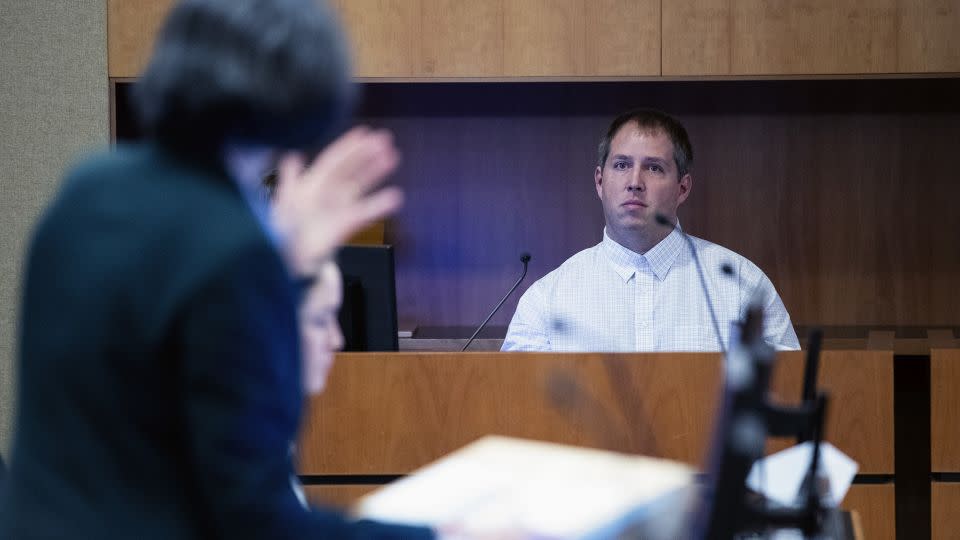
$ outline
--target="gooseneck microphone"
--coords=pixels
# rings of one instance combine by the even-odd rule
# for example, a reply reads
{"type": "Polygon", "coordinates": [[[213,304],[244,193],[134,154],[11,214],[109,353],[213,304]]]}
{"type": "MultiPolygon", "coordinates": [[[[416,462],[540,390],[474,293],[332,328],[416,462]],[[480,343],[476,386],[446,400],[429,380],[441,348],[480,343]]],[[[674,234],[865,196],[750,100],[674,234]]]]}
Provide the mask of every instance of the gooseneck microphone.
{"type": "Polygon", "coordinates": [[[522,253],[520,259],[523,265],[522,273],[519,278],[506,294],[487,317],[476,330],[459,352],[464,352],[474,340],[480,332],[486,325],[489,321],[505,302],[509,296],[513,293],[525,277],[528,269],[528,264],[531,259],[531,255],[528,253],[522,253]]]}
{"type": "MultiPolygon", "coordinates": [[[[677,230],[685,241],[693,258],[697,271],[702,290],[707,303],[717,340],[722,354],[726,357],[726,352],[716,314],[706,283],[705,275],[694,244],[690,237],[680,228],[662,214],[658,213],[655,216],[656,222],[660,225],[668,228],[677,230]]],[[[723,266],[723,272],[728,275],[733,272],[728,263],[723,266]]]]}

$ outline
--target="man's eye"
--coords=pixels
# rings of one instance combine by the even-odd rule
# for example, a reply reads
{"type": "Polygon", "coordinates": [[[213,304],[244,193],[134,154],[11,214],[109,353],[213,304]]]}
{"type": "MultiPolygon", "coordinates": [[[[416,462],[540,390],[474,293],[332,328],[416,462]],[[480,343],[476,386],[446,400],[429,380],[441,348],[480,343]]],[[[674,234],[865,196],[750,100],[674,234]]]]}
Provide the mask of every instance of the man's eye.
{"type": "Polygon", "coordinates": [[[664,170],[663,167],[658,164],[648,164],[647,169],[653,172],[661,173],[665,171],[664,170]]]}
{"type": "Polygon", "coordinates": [[[622,162],[615,162],[612,167],[616,170],[623,170],[627,169],[628,165],[628,162],[624,162],[620,161],[622,162]]]}

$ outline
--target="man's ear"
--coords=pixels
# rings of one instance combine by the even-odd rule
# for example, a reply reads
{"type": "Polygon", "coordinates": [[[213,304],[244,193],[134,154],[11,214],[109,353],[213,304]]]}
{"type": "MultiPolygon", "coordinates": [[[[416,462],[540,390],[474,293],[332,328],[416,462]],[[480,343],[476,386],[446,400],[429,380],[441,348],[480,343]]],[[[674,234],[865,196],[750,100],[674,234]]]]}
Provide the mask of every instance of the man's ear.
{"type": "Polygon", "coordinates": [[[692,188],[693,181],[691,175],[687,172],[679,181],[679,188],[678,205],[683,203],[689,195],[692,188]]]}
{"type": "Polygon", "coordinates": [[[597,166],[595,170],[595,185],[598,197],[602,199],[602,191],[601,187],[602,183],[602,166],[597,166]]]}

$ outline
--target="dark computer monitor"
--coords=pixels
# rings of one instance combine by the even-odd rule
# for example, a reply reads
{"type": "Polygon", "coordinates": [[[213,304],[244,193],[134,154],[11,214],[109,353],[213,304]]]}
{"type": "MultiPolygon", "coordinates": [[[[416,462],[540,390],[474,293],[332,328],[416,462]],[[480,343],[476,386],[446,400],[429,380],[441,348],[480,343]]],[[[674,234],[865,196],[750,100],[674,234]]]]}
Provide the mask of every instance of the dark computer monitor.
{"type": "Polygon", "coordinates": [[[343,303],[339,315],[339,321],[345,338],[344,351],[398,351],[398,331],[393,246],[343,246],[336,257],[343,276],[343,303]]]}

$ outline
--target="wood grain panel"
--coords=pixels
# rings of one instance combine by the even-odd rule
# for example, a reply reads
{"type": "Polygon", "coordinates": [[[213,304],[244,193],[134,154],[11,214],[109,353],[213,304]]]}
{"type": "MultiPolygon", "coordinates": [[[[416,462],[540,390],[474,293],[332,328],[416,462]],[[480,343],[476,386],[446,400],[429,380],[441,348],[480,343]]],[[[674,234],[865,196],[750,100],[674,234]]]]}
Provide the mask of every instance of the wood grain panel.
{"type": "Polygon", "coordinates": [[[932,482],[931,487],[931,540],[956,540],[960,531],[960,512],[957,511],[960,506],[960,483],[948,483],[932,482]]]}
{"type": "Polygon", "coordinates": [[[336,0],[328,4],[338,11],[349,36],[353,51],[356,77],[407,77],[420,75],[422,54],[421,0],[336,0]]]}
{"type": "Polygon", "coordinates": [[[941,220],[953,222],[955,213],[945,203],[957,189],[944,162],[918,161],[919,156],[948,152],[946,141],[937,140],[956,128],[947,126],[957,115],[883,116],[848,114],[826,114],[809,116],[777,117],[729,115],[723,128],[718,117],[690,119],[688,126],[700,150],[693,194],[680,214],[690,231],[746,255],[772,277],[796,324],[841,325],[845,324],[892,325],[948,324],[960,316],[955,307],[960,297],[949,280],[960,268],[960,258],[954,224],[946,226],[941,220]],[[926,167],[931,169],[921,189],[904,180],[926,167]],[[744,212],[742,218],[732,216],[734,207],[744,212]],[[915,130],[922,123],[931,131],[915,130]]]}
{"type": "Polygon", "coordinates": [[[151,54],[154,39],[166,17],[176,0],[107,0],[108,54],[108,77],[137,77],[143,71],[151,54]]]}
{"type": "Polygon", "coordinates": [[[585,74],[597,76],[617,76],[660,75],[661,8],[659,0],[587,0],[585,16],[584,68],[585,74]]]}
{"type": "Polygon", "coordinates": [[[899,0],[900,18],[898,41],[898,72],[960,72],[960,3],[956,0],[899,0]]]}
{"type": "Polygon", "coordinates": [[[960,472],[960,349],[933,349],[931,355],[931,467],[934,472],[960,472]]]}
{"type": "MultiPolygon", "coordinates": [[[[669,458],[699,464],[704,457],[713,423],[719,388],[719,356],[715,354],[621,354],[393,353],[346,353],[339,355],[326,391],[310,402],[299,449],[301,474],[403,474],[434,460],[486,434],[499,434],[669,458]]],[[[857,460],[863,473],[893,473],[892,406],[892,354],[861,351],[826,352],[821,370],[821,385],[835,395],[826,438],[857,460]]],[[[798,397],[801,384],[801,353],[784,353],[774,384],[781,394],[798,397]]]]}
{"type": "MultiPolygon", "coordinates": [[[[664,3],[663,32],[663,73],[677,75],[708,74],[757,75],[866,73],[892,73],[897,71],[898,36],[903,35],[897,0],[785,0],[774,2],[763,0],[681,0],[664,3]]],[[[908,27],[919,29],[925,25],[935,29],[948,26],[943,16],[931,20],[915,17],[916,21],[908,27]]],[[[930,38],[939,47],[949,44],[952,38],[931,34],[930,38]]],[[[929,10],[924,8],[917,10],[924,14],[929,10]]]]}
{"type": "Polygon", "coordinates": [[[422,76],[473,77],[497,76],[503,74],[503,1],[463,2],[459,0],[421,0],[423,4],[422,18],[423,46],[422,76]]]}
{"type": "Polygon", "coordinates": [[[700,463],[708,443],[719,386],[719,356],[715,354],[576,355],[473,353],[461,354],[340,354],[324,393],[311,401],[299,447],[300,474],[400,474],[409,472],[487,434],[499,434],[635,453],[700,463]]]}
{"type": "Polygon", "coordinates": [[[654,75],[659,75],[660,3],[653,0],[503,0],[503,43],[504,55],[503,74],[509,76],[654,75]]]}
{"type": "MultiPolygon", "coordinates": [[[[860,464],[859,474],[889,474],[894,472],[893,352],[853,351],[826,351],[822,353],[818,387],[830,395],[825,435],[827,440],[860,464]]],[[[780,354],[770,389],[781,403],[798,404],[802,392],[803,370],[803,352],[780,354]]],[[[775,451],[795,444],[795,440],[771,440],[771,450],[775,451]]]]}
{"type": "Polygon", "coordinates": [[[731,73],[731,48],[732,8],[730,0],[672,0],[663,4],[662,40],[662,75],[727,75],[731,73]]]}
{"type": "Polygon", "coordinates": [[[541,76],[552,75],[582,75],[587,71],[583,53],[586,39],[584,22],[587,9],[582,0],[504,0],[503,22],[504,26],[504,74],[508,76],[527,75],[541,76]]]}
{"type": "Polygon", "coordinates": [[[305,496],[311,505],[322,507],[329,507],[347,510],[363,496],[373,491],[382,487],[381,485],[305,485],[303,487],[305,496]]]}
{"type": "Polygon", "coordinates": [[[734,4],[731,47],[731,72],[738,75],[775,74],[857,73],[888,73],[896,71],[896,53],[898,25],[896,0],[794,0],[771,2],[764,0],[738,0],[734,4]]]}
{"type": "Polygon", "coordinates": [[[846,510],[856,511],[863,529],[863,538],[870,540],[892,540],[896,538],[895,503],[895,488],[893,484],[883,484],[879,485],[852,485],[840,507],[846,510]]]}
{"type": "MultiPolygon", "coordinates": [[[[895,487],[891,484],[883,485],[852,485],[841,506],[844,510],[856,512],[863,529],[863,538],[882,540],[895,539],[895,487]]],[[[933,483],[933,540],[953,538],[947,534],[959,529],[960,523],[955,523],[957,514],[954,509],[960,506],[960,485],[933,483]]],[[[362,497],[384,486],[378,485],[308,485],[303,487],[306,497],[312,505],[347,510],[362,497]]]]}

